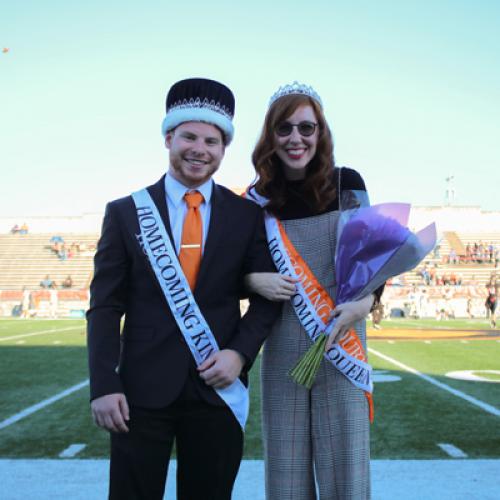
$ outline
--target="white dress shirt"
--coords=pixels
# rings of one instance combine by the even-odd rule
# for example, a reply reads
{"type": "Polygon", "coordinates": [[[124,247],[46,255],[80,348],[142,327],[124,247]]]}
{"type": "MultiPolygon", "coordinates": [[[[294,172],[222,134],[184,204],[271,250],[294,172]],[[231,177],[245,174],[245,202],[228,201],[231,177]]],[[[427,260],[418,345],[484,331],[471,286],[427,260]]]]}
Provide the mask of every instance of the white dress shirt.
{"type": "Polygon", "coordinates": [[[202,248],[203,253],[208,232],[211,212],[211,198],[213,190],[213,181],[210,179],[200,186],[195,189],[188,188],[169,174],[168,172],[165,177],[165,184],[166,200],[169,214],[171,230],[173,235],[177,255],[179,255],[184,221],[187,211],[187,204],[183,198],[186,192],[193,191],[198,191],[203,195],[204,199],[199,208],[202,220],[203,233],[202,248]]]}

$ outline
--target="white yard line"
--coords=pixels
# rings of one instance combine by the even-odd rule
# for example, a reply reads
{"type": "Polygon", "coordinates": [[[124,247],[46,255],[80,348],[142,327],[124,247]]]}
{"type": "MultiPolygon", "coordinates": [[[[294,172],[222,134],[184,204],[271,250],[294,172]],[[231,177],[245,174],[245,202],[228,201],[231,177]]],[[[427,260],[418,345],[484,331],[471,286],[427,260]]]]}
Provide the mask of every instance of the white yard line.
{"type": "Polygon", "coordinates": [[[28,337],[51,333],[55,333],[72,330],[85,328],[83,326],[79,326],[77,327],[70,327],[59,329],[54,329],[24,334],[13,336],[8,337],[0,338],[0,342],[4,341],[11,340],[28,337]]]}
{"type": "Polygon", "coordinates": [[[469,456],[465,453],[460,449],[451,444],[447,443],[437,443],[438,447],[442,449],[446,454],[453,458],[466,458],[469,456]]]}
{"type": "Polygon", "coordinates": [[[463,392],[453,388],[429,376],[422,373],[417,370],[394,359],[372,348],[368,348],[369,352],[423,379],[437,387],[465,400],[474,405],[495,416],[500,417],[500,409],[479,400],[463,392]]]}
{"type": "Polygon", "coordinates": [[[73,393],[88,385],[90,381],[87,379],[53,396],[25,409],[18,413],[0,422],[0,430],[10,425],[15,423],[24,418],[48,406],[73,393]]]}
{"type": "Polygon", "coordinates": [[[72,458],[86,447],[86,444],[81,444],[75,443],[77,444],[72,444],[58,455],[61,458],[72,458]]]}

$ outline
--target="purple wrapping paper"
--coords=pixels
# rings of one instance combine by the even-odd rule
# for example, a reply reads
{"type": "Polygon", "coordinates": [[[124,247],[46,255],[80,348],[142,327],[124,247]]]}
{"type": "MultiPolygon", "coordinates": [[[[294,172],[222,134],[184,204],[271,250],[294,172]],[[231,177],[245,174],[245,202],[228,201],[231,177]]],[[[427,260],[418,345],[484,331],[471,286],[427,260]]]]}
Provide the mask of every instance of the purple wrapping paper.
{"type": "Polygon", "coordinates": [[[374,291],[392,277],[412,269],[432,250],[436,241],[436,229],[433,223],[417,233],[411,232],[407,227],[411,205],[400,203],[388,203],[342,212],[339,222],[335,263],[337,276],[337,288],[336,303],[339,304],[359,299],[374,291]]]}

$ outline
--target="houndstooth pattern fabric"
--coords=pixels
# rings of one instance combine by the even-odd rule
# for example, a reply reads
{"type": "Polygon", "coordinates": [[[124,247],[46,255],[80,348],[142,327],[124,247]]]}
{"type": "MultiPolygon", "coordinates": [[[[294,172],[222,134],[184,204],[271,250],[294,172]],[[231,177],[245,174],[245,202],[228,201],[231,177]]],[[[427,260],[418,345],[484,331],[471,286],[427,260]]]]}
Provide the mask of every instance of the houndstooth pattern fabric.
{"type": "MultiPolygon", "coordinates": [[[[315,383],[310,391],[293,382],[288,373],[302,355],[311,346],[311,341],[301,326],[290,303],[285,302],[281,315],[265,345],[262,362],[262,393],[263,427],[266,473],[266,499],[271,500],[316,500],[319,494],[319,500],[362,500],[370,498],[369,443],[369,429],[368,406],[363,392],[354,386],[329,363],[323,360],[315,383]]],[[[327,292],[334,297],[335,287],[334,253],[337,222],[340,212],[332,212],[313,217],[282,222],[293,244],[327,292]]],[[[356,330],[366,350],[366,334],[365,321],[356,324],[356,330]]]]}

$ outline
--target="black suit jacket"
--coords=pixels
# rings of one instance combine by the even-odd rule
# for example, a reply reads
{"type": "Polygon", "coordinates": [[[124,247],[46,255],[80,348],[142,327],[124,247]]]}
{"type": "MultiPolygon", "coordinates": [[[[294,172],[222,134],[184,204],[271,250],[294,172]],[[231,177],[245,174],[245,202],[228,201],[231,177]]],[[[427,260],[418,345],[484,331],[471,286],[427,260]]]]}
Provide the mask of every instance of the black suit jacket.
{"type": "MultiPolygon", "coordinates": [[[[137,236],[140,232],[132,196],[109,202],[106,208],[101,235],[95,257],[95,271],[91,286],[90,308],[87,313],[88,327],[88,344],[91,399],[112,393],[123,392],[133,405],[149,408],[165,407],[179,396],[189,375],[195,373],[194,361],[175,321],[147,258],[140,246],[137,236]],[[120,336],[120,321],[125,314],[123,330],[120,336]]],[[[255,358],[279,311],[279,306],[258,296],[251,296],[248,312],[241,318],[239,301],[243,291],[243,276],[250,272],[275,271],[267,247],[261,209],[255,204],[236,195],[222,186],[214,185],[209,229],[194,296],[221,349],[230,348],[242,354],[248,360],[241,378],[245,382],[246,372],[255,358]]],[[[168,210],[166,204],[164,177],[159,182],[147,188],[159,211],[172,242],[168,210]]],[[[224,404],[214,390],[200,381],[199,390],[202,399],[216,405],[224,404]]]]}

